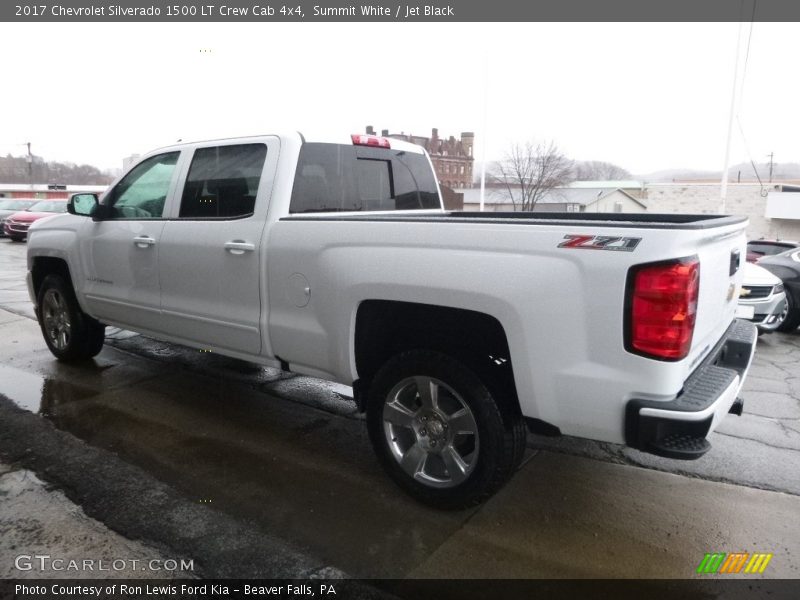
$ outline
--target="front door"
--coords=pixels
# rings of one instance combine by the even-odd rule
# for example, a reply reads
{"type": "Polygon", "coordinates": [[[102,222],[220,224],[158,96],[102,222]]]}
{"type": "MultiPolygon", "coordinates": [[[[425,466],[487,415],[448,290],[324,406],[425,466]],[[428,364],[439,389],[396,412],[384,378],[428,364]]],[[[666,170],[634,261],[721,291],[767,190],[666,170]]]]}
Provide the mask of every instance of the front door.
{"type": "Polygon", "coordinates": [[[252,142],[204,145],[195,148],[176,212],[164,227],[159,257],[161,288],[162,327],[165,333],[214,348],[254,355],[261,351],[261,328],[262,300],[260,291],[265,269],[265,255],[262,238],[277,155],[277,138],[260,138],[252,142]]]}
{"type": "Polygon", "coordinates": [[[84,299],[91,314],[103,321],[118,324],[136,330],[158,330],[160,325],[160,293],[158,267],[159,247],[165,223],[164,216],[165,206],[175,187],[179,150],[153,156],[139,163],[104,197],[103,204],[109,206],[108,218],[100,221],[85,219],[80,236],[80,253],[82,272],[86,279],[84,299]]]}

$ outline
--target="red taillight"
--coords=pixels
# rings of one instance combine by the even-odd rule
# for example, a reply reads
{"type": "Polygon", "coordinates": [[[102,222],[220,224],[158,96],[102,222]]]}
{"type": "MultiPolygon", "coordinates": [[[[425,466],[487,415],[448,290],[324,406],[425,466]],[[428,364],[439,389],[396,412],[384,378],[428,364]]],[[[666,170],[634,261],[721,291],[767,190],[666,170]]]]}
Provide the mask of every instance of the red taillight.
{"type": "Polygon", "coordinates": [[[680,360],[687,356],[691,346],[696,316],[699,287],[699,260],[695,257],[633,268],[629,281],[627,346],[630,351],[663,360],[680,360]]]}
{"type": "Polygon", "coordinates": [[[351,138],[354,145],[370,146],[390,149],[390,142],[388,138],[365,134],[352,134],[351,138]]]}

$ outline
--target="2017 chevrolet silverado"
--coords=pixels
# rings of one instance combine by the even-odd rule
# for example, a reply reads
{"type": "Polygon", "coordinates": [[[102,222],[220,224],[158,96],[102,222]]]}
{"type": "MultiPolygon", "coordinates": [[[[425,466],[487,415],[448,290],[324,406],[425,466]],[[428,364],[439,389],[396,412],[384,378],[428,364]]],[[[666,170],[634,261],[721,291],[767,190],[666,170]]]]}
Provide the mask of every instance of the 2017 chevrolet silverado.
{"type": "Polygon", "coordinates": [[[88,193],[72,196],[68,213],[31,226],[28,253],[28,285],[46,343],[59,360],[90,359],[102,349],[106,324],[165,340],[351,385],[380,461],[397,484],[420,501],[441,507],[460,507],[482,501],[504,484],[522,461],[527,428],[618,443],[672,458],[697,458],[709,449],[708,435],[728,412],[741,412],[740,392],[757,338],[752,323],[735,319],[745,245],[745,217],[566,213],[461,213],[444,211],[430,159],[422,148],[398,140],[361,135],[322,141],[292,133],[174,145],[146,155],[99,198],[88,193]]]}

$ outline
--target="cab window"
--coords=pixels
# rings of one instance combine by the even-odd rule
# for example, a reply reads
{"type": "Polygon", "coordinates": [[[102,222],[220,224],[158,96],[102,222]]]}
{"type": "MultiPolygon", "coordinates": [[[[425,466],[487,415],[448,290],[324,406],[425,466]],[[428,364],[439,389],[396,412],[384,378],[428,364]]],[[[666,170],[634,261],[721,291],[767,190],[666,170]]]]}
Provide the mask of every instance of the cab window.
{"type": "Polygon", "coordinates": [[[187,219],[199,219],[214,218],[229,219],[245,217],[254,214],[255,202],[267,151],[266,145],[259,143],[220,146],[196,149],[189,171],[182,196],[179,217],[187,219]]]}
{"type": "Polygon", "coordinates": [[[345,211],[393,211],[440,208],[440,201],[435,178],[427,157],[421,153],[324,143],[305,143],[301,149],[294,182],[289,213],[345,211]]]}

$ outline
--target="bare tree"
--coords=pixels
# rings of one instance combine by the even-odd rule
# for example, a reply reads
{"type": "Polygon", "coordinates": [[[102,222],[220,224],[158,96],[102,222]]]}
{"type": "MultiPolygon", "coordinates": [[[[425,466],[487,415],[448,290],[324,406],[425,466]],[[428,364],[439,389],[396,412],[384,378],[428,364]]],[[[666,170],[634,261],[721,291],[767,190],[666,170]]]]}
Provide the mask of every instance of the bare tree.
{"type": "MultiPolygon", "coordinates": [[[[115,177],[91,165],[78,165],[71,163],[47,162],[39,156],[34,156],[32,168],[33,182],[43,184],[74,184],[78,185],[93,184],[101,185],[110,183],[115,177]]],[[[27,183],[29,179],[27,157],[14,157],[8,155],[0,158],[0,183],[27,183]]]]}
{"type": "Polygon", "coordinates": [[[502,160],[495,163],[491,169],[490,176],[492,181],[501,185],[507,192],[513,204],[515,211],[532,211],[538,201],[554,188],[569,183],[572,175],[572,162],[563,155],[552,140],[512,145],[502,160]]]}
{"type": "Polygon", "coordinates": [[[574,169],[574,178],[578,181],[608,181],[628,179],[632,178],[631,173],[623,168],[615,164],[602,161],[576,161],[574,169]]]}

